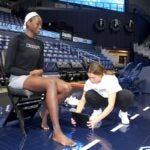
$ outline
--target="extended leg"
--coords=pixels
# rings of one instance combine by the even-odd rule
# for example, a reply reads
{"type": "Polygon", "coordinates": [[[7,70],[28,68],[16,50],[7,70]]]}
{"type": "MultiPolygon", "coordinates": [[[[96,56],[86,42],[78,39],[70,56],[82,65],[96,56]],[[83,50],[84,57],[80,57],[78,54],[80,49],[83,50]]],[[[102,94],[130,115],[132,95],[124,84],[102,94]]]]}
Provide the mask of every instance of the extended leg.
{"type": "Polygon", "coordinates": [[[75,146],[75,142],[65,136],[62,131],[60,126],[58,114],[58,104],[63,101],[58,100],[58,94],[62,92],[60,92],[60,86],[58,89],[58,82],[61,81],[56,78],[52,78],[36,77],[31,76],[26,80],[24,84],[24,88],[29,89],[27,90],[38,91],[36,92],[46,91],[46,100],[47,108],[49,112],[51,119],[53,127],[53,140],[63,145],[70,146],[75,146]]]}

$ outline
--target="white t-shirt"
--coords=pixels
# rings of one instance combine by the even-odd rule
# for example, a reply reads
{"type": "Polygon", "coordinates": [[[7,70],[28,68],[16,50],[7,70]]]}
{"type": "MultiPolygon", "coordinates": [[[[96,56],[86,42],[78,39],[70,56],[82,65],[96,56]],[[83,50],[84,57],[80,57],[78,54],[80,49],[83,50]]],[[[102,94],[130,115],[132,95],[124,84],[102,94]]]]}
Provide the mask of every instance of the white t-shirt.
{"type": "Polygon", "coordinates": [[[84,86],[84,90],[85,92],[89,90],[94,90],[103,97],[106,98],[108,98],[108,95],[112,93],[115,93],[122,90],[121,86],[119,84],[117,77],[114,75],[103,75],[103,76],[100,82],[98,83],[94,83],[94,84],[88,79],[85,84],[84,86]]]}

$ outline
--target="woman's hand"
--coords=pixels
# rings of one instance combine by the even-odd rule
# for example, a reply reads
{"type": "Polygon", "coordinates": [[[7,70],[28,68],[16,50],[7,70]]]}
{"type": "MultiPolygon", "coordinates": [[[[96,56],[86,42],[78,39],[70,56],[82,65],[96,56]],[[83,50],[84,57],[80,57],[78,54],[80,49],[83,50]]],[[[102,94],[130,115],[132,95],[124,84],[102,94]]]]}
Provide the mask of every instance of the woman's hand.
{"type": "Polygon", "coordinates": [[[37,70],[30,71],[30,75],[33,76],[42,76],[43,72],[43,70],[41,69],[35,69],[37,70]]]}
{"type": "Polygon", "coordinates": [[[71,119],[71,124],[74,126],[76,126],[76,122],[72,117],[71,119]]]}
{"type": "Polygon", "coordinates": [[[87,123],[88,128],[94,128],[94,126],[96,126],[98,122],[102,121],[98,119],[100,118],[96,117],[94,118],[89,120],[87,123]]]}

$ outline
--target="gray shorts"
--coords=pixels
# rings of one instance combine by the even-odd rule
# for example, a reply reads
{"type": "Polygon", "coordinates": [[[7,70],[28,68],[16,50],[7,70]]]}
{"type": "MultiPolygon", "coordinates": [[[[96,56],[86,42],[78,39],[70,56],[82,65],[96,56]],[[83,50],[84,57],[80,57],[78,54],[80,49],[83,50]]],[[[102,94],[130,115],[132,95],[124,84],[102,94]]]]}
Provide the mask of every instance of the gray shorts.
{"type": "Polygon", "coordinates": [[[23,89],[23,85],[25,80],[27,79],[29,75],[23,75],[19,76],[11,75],[9,79],[9,86],[13,88],[19,89],[23,89]]]}

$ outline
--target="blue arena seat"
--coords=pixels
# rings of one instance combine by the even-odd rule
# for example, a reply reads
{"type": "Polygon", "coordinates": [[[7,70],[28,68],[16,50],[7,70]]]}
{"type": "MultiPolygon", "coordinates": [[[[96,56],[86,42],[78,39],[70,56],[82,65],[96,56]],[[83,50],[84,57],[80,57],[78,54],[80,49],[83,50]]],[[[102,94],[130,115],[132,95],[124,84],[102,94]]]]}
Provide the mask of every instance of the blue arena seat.
{"type": "Polygon", "coordinates": [[[132,62],[129,62],[124,68],[118,71],[118,77],[120,78],[125,77],[129,76],[128,75],[135,66],[136,65],[132,62]]]}
{"type": "Polygon", "coordinates": [[[139,75],[143,67],[143,65],[141,62],[139,63],[127,74],[125,74],[127,75],[120,78],[119,79],[119,83],[123,86],[121,87],[126,88],[133,91],[133,92],[137,92],[140,93],[140,92],[137,85],[134,83],[137,82],[139,79],[138,75],[139,75]]]}

